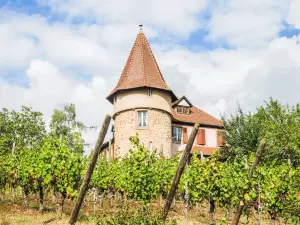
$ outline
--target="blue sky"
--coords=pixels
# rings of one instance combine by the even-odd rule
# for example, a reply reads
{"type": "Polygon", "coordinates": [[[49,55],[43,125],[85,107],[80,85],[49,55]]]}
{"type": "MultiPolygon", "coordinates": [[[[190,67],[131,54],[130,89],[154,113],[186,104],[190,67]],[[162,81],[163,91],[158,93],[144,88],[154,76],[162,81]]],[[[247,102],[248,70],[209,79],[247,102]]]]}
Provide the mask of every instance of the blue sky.
{"type": "Polygon", "coordinates": [[[28,105],[43,112],[46,118],[49,118],[53,109],[72,102],[77,105],[79,118],[89,125],[98,124],[106,113],[110,113],[112,108],[105,98],[117,82],[139,29],[138,24],[144,24],[144,31],[150,43],[161,70],[167,82],[177,95],[186,95],[193,104],[218,117],[220,113],[233,113],[237,102],[247,110],[252,110],[271,96],[275,96],[282,101],[292,104],[300,101],[298,94],[292,91],[290,85],[300,86],[299,70],[300,66],[300,0],[258,0],[254,1],[242,0],[188,0],[184,1],[176,0],[146,0],[142,2],[138,0],[110,1],[40,0],[20,0],[8,1],[0,0],[0,107],[19,109],[21,105],[28,105]],[[293,84],[286,79],[293,80],[293,84]]]}

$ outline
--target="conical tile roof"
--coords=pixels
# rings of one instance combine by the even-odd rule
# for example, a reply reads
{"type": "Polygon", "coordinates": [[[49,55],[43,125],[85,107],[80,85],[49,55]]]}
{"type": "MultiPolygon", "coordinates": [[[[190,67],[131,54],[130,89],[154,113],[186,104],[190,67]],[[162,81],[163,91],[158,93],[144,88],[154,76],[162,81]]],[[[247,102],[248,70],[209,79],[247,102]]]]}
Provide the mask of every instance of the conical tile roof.
{"type": "Polygon", "coordinates": [[[170,91],[173,98],[177,98],[176,97],[166,83],[163,77],[153,54],[149,44],[142,30],[138,34],[125,66],[122,73],[117,85],[108,96],[107,99],[112,102],[112,97],[117,91],[144,87],[150,87],[170,91]]]}

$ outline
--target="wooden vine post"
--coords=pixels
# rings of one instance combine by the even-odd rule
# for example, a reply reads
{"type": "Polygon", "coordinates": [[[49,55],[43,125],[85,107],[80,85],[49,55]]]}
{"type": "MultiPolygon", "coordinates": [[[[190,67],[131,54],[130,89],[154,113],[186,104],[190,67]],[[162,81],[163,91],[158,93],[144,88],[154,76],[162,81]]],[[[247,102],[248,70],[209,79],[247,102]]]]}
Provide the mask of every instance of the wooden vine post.
{"type": "Polygon", "coordinates": [[[165,221],[167,217],[169,210],[175,195],[177,187],[179,183],[186,164],[192,148],[195,138],[198,132],[199,126],[199,124],[195,124],[191,134],[188,140],[188,142],[186,146],[182,156],[181,157],[176,173],[173,179],[171,187],[166,200],[165,203],[162,214],[162,218],[164,222],[165,221]]]}
{"type": "Polygon", "coordinates": [[[79,192],[78,197],[70,218],[69,224],[73,225],[76,223],[77,219],[80,209],[88,188],[91,178],[92,174],[98,158],[99,153],[108,129],[111,120],[111,116],[110,115],[106,115],[105,119],[98,137],[93,153],[92,157],[87,170],[82,184],[79,192]]]}
{"type": "MultiPolygon", "coordinates": [[[[262,153],[265,148],[266,144],[266,138],[264,137],[261,141],[255,156],[255,159],[250,170],[248,174],[248,179],[250,180],[253,176],[253,174],[255,170],[261,159],[262,153]]],[[[233,220],[231,224],[232,225],[238,225],[240,218],[241,217],[244,206],[244,199],[241,199],[240,204],[239,204],[233,220]]]]}

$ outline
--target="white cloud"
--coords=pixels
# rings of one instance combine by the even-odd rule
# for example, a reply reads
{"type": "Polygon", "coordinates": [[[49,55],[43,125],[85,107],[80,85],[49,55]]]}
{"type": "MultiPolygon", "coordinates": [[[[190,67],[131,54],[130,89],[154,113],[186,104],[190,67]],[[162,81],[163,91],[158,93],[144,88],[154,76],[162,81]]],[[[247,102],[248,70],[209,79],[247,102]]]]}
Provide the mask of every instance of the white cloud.
{"type": "MultiPolygon", "coordinates": [[[[6,23],[3,21],[9,20],[5,11],[0,9],[0,42],[0,71],[12,68],[16,70],[23,68],[28,65],[29,61],[33,58],[38,55],[38,50],[37,50],[35,41],[31,38],[29,36],[26,32],[24,28],[20,29],[16,24],[12,22],[6,23]]],[[[18,14],[10,13],[10,19],[18,14]]],[[[18,20],[22,21],[22,15],[18,20]]],[[[0,76],[4,74],[0,74],[0,76]]],[[[29,23],[26,24],[29,25],[29,23]]]]}
{"type": "Polygon", "coordinates": [[[292,25],[294,25],[295,28],[300,29],[300,1],[298,0],[292,0],[290,5],[289,7],[289,11],[287,17],[287,22],[292,25]]]}
{"type": "MultiPolygon", "coordinates": [[[[12,68],[17,69],[24,69],[33,58],[42,58],[68,70],[75,68],[77,70],[94,75],[111,76],[112,68],[115,69],[115,73],[119,72],[122,68],[122,63],[127,56],[126,55],[129,51],[136,35],[139,27],[126,24],[100,25],[93,25],[89,26],[85,24],[78,25],[72,25],[62,22],[48,23],[46,18],[36,15],[31,16],[6,10],[0,10],[0,17],[2,21],[0,28],[1,33],[0,42],[0,47],[1,51],[0,58],[0,70],[12,68]]],[[[157,34],[150,28],[145,28],[153,37],[157,34]]]]}
{"type": "MultiPolygon", "coordinates": [[[[188,77],[188,83],[184,85],[186,87],[185,92],[189,90],[192,86],[197,91],[199,95],[207,97],[210,96],[219,96],[240,85],[246,76],[248,71],[257,66],[260,62],[257,56],[257,52],[241,49],[243,50],[226,50],[222,49],[218,50],[203,52],[191,52],[188,50],[179,49],[175,48],[174,50],[161,53],[158,60],[163,67],[162,70],[164,70],[164,66],[171,67],[177,66],[178,70],[183,76],[179,77],[178,86],[182,86],[182,81],[187,79],[182,77],[184,76],[188,77]]],[[[174,83],[174,71],[173,74],[167,75],[167,79],[174,83]]]]}
{"type": "Polygon", "coordinates": [[[166,79],[173,89],[179,93],[184,94],[197,106],[218,117],[221,113],[231,113],[235,111],[238,102],[246,111],[253,110],[271,97],[293,104],[300,102],[300,98],[297,92],[300,86],[300,35],[292,38],[276,38],[261,49],[255,49],[219,50],[215,50],[199,53],[191,52],[186,49],[178,48],[174,48],[174,50],[160,53],[158,58],[166,79]]]}
{"type": "Polygon", "coordinates": [[[102,23],[113,23],[136,24],[138,23],[148,25],[153,25],[181,36],[187,36],[190,32],[195,30],[200,25],[197,17],[200,11],[206,7],[206,0],[188,0],[184,1],[178,0],[169,0],[165,1],[155,0],[149,1],[129,0],[117,1],[119,0],[111,1],[94,1],[90,0],[86,1],[74,0],[63,1],[55,0],[40,0],[40,3],[51,7],[54,12],[60,12],[67,13],[70,18],[79,17],[83,17],[87,19],[96,20],[102,23]]]}
{"type": "Polygon", "coordinates": [[[243,47],[259,47],[266,44],[274,38],[278,37],[278,33],[283,27],[282,22],[288,10],[290,0],[256,0],[252,1],[244,0],[217,0],[217,2],[211,10],[212,12],[212,17],[209,23],[209,38],[213,40],[224,40],[232,46],[243,47]]]}
{"type": "Polygon", "coordinates": [[[218,101],[214,103],[212,102],[205,102],[201,104],[201,108],[203,108],[207,111],[205,112],[212,114],[210,115],[214,115],[219,118],[225,113],[226,113],[227,109],[227,101],[223,99],[219,99],[218,101]]]}

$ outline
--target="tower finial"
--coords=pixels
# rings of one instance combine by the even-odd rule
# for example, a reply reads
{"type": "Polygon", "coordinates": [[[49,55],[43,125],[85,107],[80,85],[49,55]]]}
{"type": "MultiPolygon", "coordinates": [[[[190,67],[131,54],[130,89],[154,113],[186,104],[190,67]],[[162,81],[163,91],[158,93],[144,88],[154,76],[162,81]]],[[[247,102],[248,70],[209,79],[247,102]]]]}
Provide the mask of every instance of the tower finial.
{"type": "Polygon", "coordinates": [[[141,32],[143,32],[142,27],[143,29],[143,25],[139,25],[140,31],[141,32]]]}

